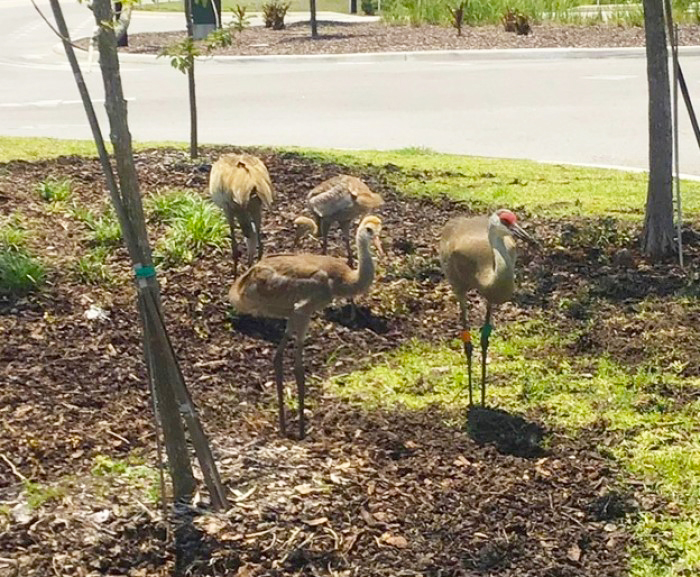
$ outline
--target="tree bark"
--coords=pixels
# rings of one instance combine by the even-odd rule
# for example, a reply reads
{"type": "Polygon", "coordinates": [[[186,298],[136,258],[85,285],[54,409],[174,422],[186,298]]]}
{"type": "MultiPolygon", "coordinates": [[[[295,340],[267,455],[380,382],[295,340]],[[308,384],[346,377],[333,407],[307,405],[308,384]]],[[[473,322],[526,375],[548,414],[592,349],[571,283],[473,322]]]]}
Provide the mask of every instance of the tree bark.
{"type": "Polygon", "coordinates": [[[643,0],[645,27],[648,89],[649,97],[649,176],[644,227],[642,235],[642,251],[653,259],[660,259],[674,252],[674,243],[672,169],[672,124],[669,75],[663,0],[643,0]]]}
{"type": "MultiPolygon", "coordinates": [[[[193,58],[190,66],[187,70],[190,117],[190,155],[193,160],[198,157],[198,129],[195,76],[195,59],[193,58]]],[[[186,29],[188,38],[192,41],[193,35],[192,0],[185,0],[184,2],[186,21],[186,29]]]]}

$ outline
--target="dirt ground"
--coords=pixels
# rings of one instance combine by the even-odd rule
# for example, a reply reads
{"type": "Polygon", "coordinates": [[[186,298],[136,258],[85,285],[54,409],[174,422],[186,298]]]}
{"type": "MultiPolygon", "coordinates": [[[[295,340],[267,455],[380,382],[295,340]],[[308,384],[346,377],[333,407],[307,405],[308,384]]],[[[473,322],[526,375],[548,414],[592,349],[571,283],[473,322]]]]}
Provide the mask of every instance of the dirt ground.
{"type": "MultiPolygon", "coordinates": [[[[308,23],[297,23],[279,31],[252,26],[237,35],[232,45],[214,50],[212,54],[246,55],[303,54],[326,54],[442,50],[566,47],[585,48],[645,46],[644,28],[607,25],[534,25],[531,34],[524,36],[504,31],[503,26],[465,27],[462,36],[458,37],[454,28],[427,25],[418,27],[385,25],[381,23],[348,24],[320,22],[318,39],[311,39],[308,23]]],[[[129,47],[119,50],[136,53],[157,53],[165,46],[184,39],[184,33],[142,33],[129,35],[129,47]]],[[[679,44],[684,45],[700,45],[700,26],[684,25],[679,27],[679,44]]]]}
{"type": "MultiPolygon", "coordinates": [[[[154,505],[145,504],[121,483],[96,488],[89,481],[97,455],[117,459],[140,453],[152,464],[154,436],[132,289],[121,248],[109,260],[122,274],[114,287],[84,285],[71,277],[69,263],[88,248],[81,225],[64,214],[48,212],[34,187],[48,176],[72,179],[75,199],[90,207],[105,207],[106,197],[98,161],[72,157],[36,163],[13,162],[0,166],[0,206],[4,215],[19,209],[32,226],[31,247],[54,264],[48,285],[42,292],[22,300],[0,303],[0,456],[0,501],[13,508],[20,486],[18,473],[43,484],[65,479],[68,493],[21,518],[0,514],[0,555],[19,560],[22,575],[170,575],[173,570],[194,575],[425,575],[429,576],[492,575],[520,577],[620,576],[626,573],[626,513],[655,503],[632,498],[634,487],[620,485],[614,463],[591,448],[613,442],[602,423],[577,439],[549,430],[546,452],[525,459],[476,443],[462,426],[466,416],[435,407],[422,411],[364,410],[322,391],[319,381],[364,366],[413,338],[442,343],[456,336],[458,311],[439,273],[435,242],[441,226],[452,214],[486,210],[482,206],[407,198],[387,183],[386,174],[398,167],[352,169],[314,163],[298,155],[261,152],[280,196],[273,210],[264,215],[265,246],[268,253],[291,250],[291,224],[309,188],[340,172],[353,172],[385,197],[383,241],[386,251],[372,292],[358,302],[372,312],[361,324],[347,326],[337,308],[315,318],[305,347],[309,386],[309,436],[304,442],[278,438],[270,359],[282,325],[235,317],[224,299],[233,278],[228,252],[213,252],[188,265],[160,272],[167,323],[185,375],[235,505],[226,516],[182,514],[172,526],[165,523],[154,505]],[[94,303],[108,311],[108,320],[88,321],[83,314],[94,303]],[[181,544],[176,556],[172,530],[181,544]]],[[[559,331],[578,330],[582,336],[573,347],[551,353],[570,357],[602,353],[628,365],[651,359],[687,362],[688,375],[698,370],[699,309],[670,297],[695,290],[675,265],[644,263],[631,239],[608,221],[567,220],[551,221],[520,211],[521,221],[543,241],[542,249],[523,247],[516,300],[497,312],[495,337],[510,324],[541,317],[559,331]],[[646,315],[636,314],[645,298],[646,315]]],[[[210,162],[192,164],[182,152],[159,150],[136,155],[144,195],[168,187],[191,188],[205,195],[210,162]]],[[[699,238],[687,231],[688,261],[697,262],[699,238]]],[[[339,238],[333,237],[332,251],[341,256],[339,238]]],[[[205,150],[205,157],[214,158],[221,151],[205,150]]]]}

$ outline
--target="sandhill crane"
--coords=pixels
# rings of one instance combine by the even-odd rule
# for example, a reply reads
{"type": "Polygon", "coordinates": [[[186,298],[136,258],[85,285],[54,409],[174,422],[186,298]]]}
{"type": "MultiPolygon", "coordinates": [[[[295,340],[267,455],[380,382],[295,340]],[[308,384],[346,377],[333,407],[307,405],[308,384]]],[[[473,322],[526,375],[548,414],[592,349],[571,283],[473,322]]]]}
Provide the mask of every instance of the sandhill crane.
{"type": "Polygon", "coordinates": [[[330,228],[334,222],[338,222],[340,226],[346,247],[349,266],[353,266],[352,248],[350,242],[350,229],[352,221],[356,218],[368,214],[385,203],[382,197],[373,191],[360,179],[349,175],[342,174],[326,180],[311,190],[307,196],[307,204],[314,218],[313,219],[303,216],[297,217],[294,222],[296,231],[295,245],[307,234],[322,237],[322,253],[327,255],[327,239],[330,228]]]}
{"type": "Polygon", "coordinates": [[[268,171],[262,160],[250,154],[225,154],[214,163],[211,170],[209,186],[213,202],[223,210],[226,216],[230,230],[234,268],[234,276],[237,275],[239,255],[238,245],[235,236],[235,226],[237,221],[246,239],[248,266],[252,265],[257,251],[258,260],[262,255],[261,228],[261,207],[269,208],[274,199],[274,191],[268,171]]]}
{"type": "Polygon", "coordinates": [[[350,297],[367,292],[373,282],[374,268],[370,247],[371,242],[381,255],[382,250],[378,235],[381,229],[381,220],[374,216],[367,216],[361,222],[356,235],[359,262],[358,269],[351,269],[343,259],[322,255],[306,254],[268,256],[262,259],[237,280],[229,292],[229,298],[238,312],[258,316],[287,319],[286,330],[277,348],[273,361],[279,410],[279,423],[281,434],[286,434],[283,394],[283,353],[290,337],[295,336],[295,363],[294,372],[298,393],[300,438],[304,438],[304,411],[305,377],[303,362],[303,343],[312,314],[330,304],[335,298],[350,297]]]}
{"type": "Polygon", "coordinates": [[[493,307],[511,299],[514,289],[516,250],[514,236],[523,240],[535,242],[533,238],[518,225],[515,214],[508,209],[500,209],[488,217],[458,217],[450,220],[443,229],[439,249],[442,269],[460,305],[462,336],[468,368],[469,404],[473,405],[472,376],[472,345],[467,316],[467,292],[475,288],[487,302],[486,315],[481,332],[482,365],[481,404],[485,402],[486,359],[490,335],[492,328],[490,322],[493,307]]]}

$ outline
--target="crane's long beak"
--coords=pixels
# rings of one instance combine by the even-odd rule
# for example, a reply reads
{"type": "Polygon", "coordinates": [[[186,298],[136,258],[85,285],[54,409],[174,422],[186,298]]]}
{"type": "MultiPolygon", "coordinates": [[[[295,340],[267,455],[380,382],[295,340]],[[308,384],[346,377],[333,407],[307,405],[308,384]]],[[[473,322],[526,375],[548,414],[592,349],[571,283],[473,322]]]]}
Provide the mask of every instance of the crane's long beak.
{"type": "Polygon", "coordinates": [[[515,237],[539,246],[539,241],[532,236],[516,223],[514,223],[509,229],[515,237]]]}
{"type": "Polygon", "coordinates": [[[250,237],[246,237],[247,253],[248,266],[252,266],[255,260],[258,245],[257,240],[257,236],[254,232],[250,237]]]}
{"type": "Polygon", "coordinates": [[[385,256],[385,253],[382,246],[379,236],[374,236],[373,241],[373,243],[378,254],[383,257],[385,256]]]}

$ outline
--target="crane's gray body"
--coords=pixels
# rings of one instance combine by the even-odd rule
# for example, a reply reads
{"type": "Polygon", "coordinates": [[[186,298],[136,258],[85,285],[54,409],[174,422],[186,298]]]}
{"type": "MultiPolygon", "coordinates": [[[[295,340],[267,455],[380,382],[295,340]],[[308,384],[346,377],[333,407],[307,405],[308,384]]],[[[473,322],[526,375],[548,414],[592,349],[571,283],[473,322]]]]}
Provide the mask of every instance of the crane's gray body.
{"type": "Polygon", "coordinates": [[[501,304],[511,299],[514,289],[514,267],[516,256],[515,241],[509,233],[502,236],[494,235],[489,240],[489,216],[457,217],[450,220],[443,229],[439,246],[440,258],[443,271],[457,298],[463,303],[467,292],[475,289],[492,305],[501,304]]]}

